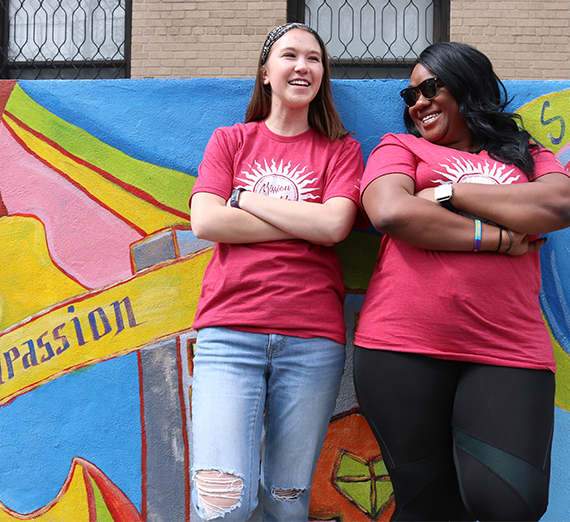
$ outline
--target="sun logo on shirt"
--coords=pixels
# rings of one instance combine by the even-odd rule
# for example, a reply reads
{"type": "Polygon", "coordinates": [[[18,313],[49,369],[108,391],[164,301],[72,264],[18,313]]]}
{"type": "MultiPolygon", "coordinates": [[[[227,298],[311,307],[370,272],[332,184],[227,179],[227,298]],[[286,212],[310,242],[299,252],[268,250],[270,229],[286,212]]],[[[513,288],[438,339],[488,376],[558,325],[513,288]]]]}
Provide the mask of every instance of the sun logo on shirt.
{"type": "Polygon", "coordinates": [[[251,172],[242,171],[243,178],[236,178],[243,183],[243,187],[253,192],[258,193],[279,199],[285,199],[295,201],[313,199],[320,199],[319,195],[312,194],[318,187],[311,188],[307,186],[317,181],[315,177],[309,178],[313,173],[313,171],[305,173],[306,167],[300,169],[300,165],[292,167],[290,162],[285,165],[283,159],[278,165],[273,159],[270,166],[265,159],[263,165],[256,161],[255,166],[249,165],[251,172]]]}
{"type": "Polygon", "coordinates": [[[520,175],[510,176],[514,169],[507,170],[507,165],[494,162],[490,165],[487,159],[484,164],[480,162],[476,164],[470,160],[459,158],[453,158],[456,162],[450,165],[440,164],[447,172],[435,171],[446,179],[431,180],[434,183],[442,184],[447,183],[469,183],[492,184],[510,184],[519,179],[520,175]]]}

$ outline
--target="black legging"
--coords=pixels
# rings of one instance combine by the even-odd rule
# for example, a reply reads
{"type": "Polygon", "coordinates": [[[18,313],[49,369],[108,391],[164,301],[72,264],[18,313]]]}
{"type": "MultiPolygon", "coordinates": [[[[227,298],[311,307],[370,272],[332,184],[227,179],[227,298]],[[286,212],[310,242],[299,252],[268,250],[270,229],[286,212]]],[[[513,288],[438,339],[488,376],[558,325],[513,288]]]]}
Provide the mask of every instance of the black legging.
{"type": "Polygon", "coordinates": [[[394,487],[396,507],[392,520],[405,521],[453,521],[468,520],[491,521],[538,521],[547,507],[550,469],[550,452],[553,428],[555,377],[549,370],[531,370],[443,360],[420,355],[367,349],[356,347],[354,364],[355,380],[359,403],[378,441],[394,487]]]}

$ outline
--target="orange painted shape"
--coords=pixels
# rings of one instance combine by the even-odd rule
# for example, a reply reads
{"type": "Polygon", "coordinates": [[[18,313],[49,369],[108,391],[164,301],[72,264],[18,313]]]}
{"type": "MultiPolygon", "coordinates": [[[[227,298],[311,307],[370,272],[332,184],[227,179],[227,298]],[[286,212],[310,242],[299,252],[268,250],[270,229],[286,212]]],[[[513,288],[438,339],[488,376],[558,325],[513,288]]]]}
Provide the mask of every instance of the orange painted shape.
{"type": "Polygon", "coordinates": [[[335,520],[341,522],[370,522],[370,520],[385,522],[389,521],[393,513],[395,506],[392,494],[385,503],[374,508],[373,514],[366,512],[365,506],[359,506],[356,501],[340,491],[335,485],[339,464],[343,456],[351,454],[363,463],[369,463],[373,466],[382,460],[381,452],[373,435],[363,415],[357,410],[352,410],[333,419],[330,424],[322,451],[317,466],[311,494],[310,515],[312,520],[335,520]]]}
{"type": "Polygon", "coordinates": [[[107,508],[115,522],[127,521],[132,522],[142,522],[142,517],[129,499],[101,470],[91,463],[85,460],[76,458],[75,461],[80,462],[90,477],[99,489],[107,508]]]}

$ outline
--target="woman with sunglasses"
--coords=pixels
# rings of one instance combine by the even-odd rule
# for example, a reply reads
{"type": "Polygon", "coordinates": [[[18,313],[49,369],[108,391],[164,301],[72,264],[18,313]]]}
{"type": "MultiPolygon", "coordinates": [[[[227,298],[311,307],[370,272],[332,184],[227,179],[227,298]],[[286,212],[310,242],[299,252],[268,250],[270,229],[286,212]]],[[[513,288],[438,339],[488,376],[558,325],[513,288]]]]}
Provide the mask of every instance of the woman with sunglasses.
{"type": "Polygon", "coordinates": [[[424,49],[412,73],[409,86],[401,94],[406,105],[404,117],[410,135],[386,135],[370,156],[361,185],[362,202],[374,226],[384,234],[375,270],[363,305],[355,338],[355,379],[359,403],[377,439],[393,483],[396,507],[392,520],[501,520],[539,520],[547,507],[550,457],[553,424],[555,367],[550,339],[539,308],[540,269],[538,248],[547,240],[538,236],[570,225],[570,179],[552,153],[529,142],[530,135],[518,128],[515,115],[505,112],[506,92],[486,56],[468,45],[444,42],[424,49]]]}

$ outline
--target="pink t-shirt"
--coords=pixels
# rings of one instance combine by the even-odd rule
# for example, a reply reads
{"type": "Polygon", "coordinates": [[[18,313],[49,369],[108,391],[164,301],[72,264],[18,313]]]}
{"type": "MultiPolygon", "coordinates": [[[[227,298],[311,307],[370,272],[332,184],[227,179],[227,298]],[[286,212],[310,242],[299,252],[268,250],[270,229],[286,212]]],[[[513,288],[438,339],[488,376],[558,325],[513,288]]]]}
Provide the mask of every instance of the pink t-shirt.
{"type": "MultiPolygon", "coordinates": [[[[539,252],[516,257],[488,252],[453,252],[429,250],[414,247],[384,235],[376,266],[364,302],[355,336],[355,344],[363,347],[417,353],[439,358],[503,366],[556,370],[550,339],[539,307],[540,273],[539,252]]],[[[437,145],[415,136],[387,134],[369,157],[361,186],[362,193],[375,178],[390,173],[402,173],[414,178],[416,191],[442,183],[472,183],[505,184],[530,182],[528,177],[517,167],[494,160],[484,151],[478,154],[463,152],[437,145]]],[[[543,148],[535,156],[535,178],[553,172],[566,173],[552,152],[543,148]]]]}
{"type": "MultiPolygon", "coordinates": [[[[206,270],[194,325],[196,329],[208,326],[221,326],[244,331],[282,334],[306,338],[323,337],[345,344],[345,326],[343,316],[344,289],[341,266],[334,248],[316,245],[304,240],[288,240],[248,244],[217,243],[211,260],[206,270]]],[[[208,143],[192,193],[207,192],[228,199],[233,189],[239,187],[273,197],[321,204],[334,197],[344,197],[359,203],[359,185],[363,170],[363,159],[359,143],[350,137],[330,143],[327,137],[311,129],[300,135],[287,137],[273,134],[262,121],[217,129],[208,143]]]]}

